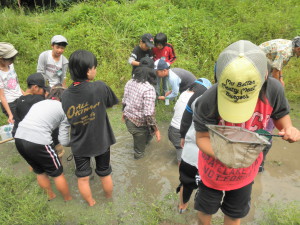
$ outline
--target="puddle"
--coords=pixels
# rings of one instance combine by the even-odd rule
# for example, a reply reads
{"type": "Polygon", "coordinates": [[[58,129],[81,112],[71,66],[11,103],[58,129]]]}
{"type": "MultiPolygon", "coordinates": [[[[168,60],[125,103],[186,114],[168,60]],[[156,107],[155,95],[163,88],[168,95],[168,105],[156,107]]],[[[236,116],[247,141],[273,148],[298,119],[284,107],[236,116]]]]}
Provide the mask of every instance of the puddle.
{"type": "MultiPolygon", "coordinates": [[[[139,160],[133,159],[132,138],[126,130],[121,132],[115,131],[117,142],[111,149],[111,162],[113,170],[114,192],[114,196],[113,200],[106,200],[102,191],[98,177],[93,173],[91,180],[91,186],[94,197],[97,202],[96,207],[89,208],[80,195],[77,188],[77,180],[74,174],[75,165],[73,161],[67,161],[66,158],[70,153],[70,149],[66,147],[66,153],[63,158],[64,172],[70,187],[74,200],[65,204],[59,194],[57,199],[48,203],[53,207],[62,211],[67,218],[74,224],[79,218],[87,224],[101,224],[105,216],[101,211],[106,210],[114,211],[111,216],[121,217],[115,219],[115,224],[134,224],[137,218],[133,218],[134,216],[131,211],[138,210],[131,206],[137,205],[140,199],[150,204],[156,199],[163,200],[167,194],[174,193],[178,183],[178,169],[175,150],[168,140],[167,129],[168,131],[168,124],[160,124],[162,139],[159,144],[153,139],[151,143],[146,149],[146,156],[139,160]]],[[[260,217],[261,213],[259,207],[267,202],[278,202],[300,201],[300,168],[299,164],[300,152],[300,142],[292,144],[283,141],[279,138],[274,138],[273,146],[268,155],[265,167],[265,171],[257,176],[253,187],[252,198],[252,206],[250,212],[247,217],[242,220],[242,224],[255,224],[254,220],[260,217]]],[[[30,173],[27,165],[18,154],[13,143],[0,144],[0,157],[8,160],[1,160],[0,167],[13,169],[14,173],[18,175],[26,173],[30,173]]],[[[173,209],[175,222],[179,217],[178,224],[197,224],[196,211],[193,210],[193,200],[190,201],[190,209],[185,215],[179,215],[176,210],[178,202],[174,202],[173,209]]],[[[300,128],[298,120],[296,126],[300,128]]]]}

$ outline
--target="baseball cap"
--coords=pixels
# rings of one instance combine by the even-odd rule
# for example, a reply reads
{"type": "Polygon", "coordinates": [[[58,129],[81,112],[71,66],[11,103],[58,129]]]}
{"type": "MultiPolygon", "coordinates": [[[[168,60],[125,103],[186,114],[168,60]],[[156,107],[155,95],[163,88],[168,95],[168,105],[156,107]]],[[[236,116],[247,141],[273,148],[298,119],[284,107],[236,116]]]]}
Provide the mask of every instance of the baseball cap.
{"type": "Polygon", "coordinates": [[[59,43],[66,43],[68,45],[67,39],[63,36],[61,35],[56,35],[52,37],[51,41],[51,45],[59,43]]]}
{"type": "Polygon", "coordinates": [[[144,34],[141,38],[141,39],[145,44],[146,42],[146,44],[149,48],[153,48],[154,46],[154,41],[153,36],[149,33],[144,34]]]}
{"type": "Polygon", "coordinates": [[[18,52],[14,47],[12,44],[5,42],[0,42],[0,57],[4,59],[8,59],[14,57],[18,52]]]}
{"type": "Polygon", "coordinates": [[[155,61],[154,64],[154,69],[156,70],[160,70],[169,69],[170,67],[169,62],[168,64],[165,60],[161,59],[159,59],[155,61]]]}
{"type": "Polygon", "coordinates": [[[250,119],[255,109],[261,88],[265,80],[265,76],[267,75],[267,59],[264,53],[257,45],[245,40],[240,40],[228,46],[218,57],[216,69],[216,78],[218,82],[218,108],[220,116],[226,121],[233,123],[241,123],[250,119]]]}
{"type": "Polygon", "coordinates": [[[208,89],[212,86],[211,82],[207,79],[205,78],[200,78],[194,82],[202,85],[208,89]]]}
{"type": "Polygon", "coordinates": [[[47,89],[46,83],[44,78],[42,74],[40,73],[36,73],[29,75],[27,79],[27,83],[28,87],[30,85],[36,85],[44,89],[47,89]]]}

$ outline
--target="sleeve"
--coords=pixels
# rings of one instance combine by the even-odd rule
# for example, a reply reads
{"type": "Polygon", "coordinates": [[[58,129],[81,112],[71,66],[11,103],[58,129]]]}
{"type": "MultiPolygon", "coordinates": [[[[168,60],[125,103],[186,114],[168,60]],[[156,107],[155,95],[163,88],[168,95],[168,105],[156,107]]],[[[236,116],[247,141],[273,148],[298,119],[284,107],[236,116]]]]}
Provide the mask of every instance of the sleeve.
{"type": "Polygon", "coordinates": [[[195,130],[201,132],[206,132],[209,130],[208,129],[205,124],[211,124],[216,125],[219,123],[220,117],[218,113],[217,100],[217,84],[215,84],[209,89],[199,98],[197,100],[195,104],[195,108],[193,116],[194,126],[195,126],[195,130]]]}
{"type": "Polygon", "coordinates": [[[70,126],[67,119],[66,115],[64,113],[64,116],[62,122],[60,123],[59,130],[59,134],[58,138],[60,143],[64,146],[69,146],[70,144],[69,130],[70,126]]]}
{"type": "Polygon", "coordinates": [[[272,64],[272,67],[280,71],[282,70],[284,58],[282,53],[281,52],[277,52],[277,53],[274,60],[272,64]]]}
{"type": "Polygon", "coordinates": [[[129,59],[128,58],[128,63],[131,64],[132,62],[137,60],[137,49],[136,51],[137,47],[135,47],[131,53],[129,59]]]}
{"type": "Polygon", "coordinates": [[[45,63],[46,57],[46,53],[48,52],[44,52],[40,54],[38,60],[37,71],[38,73],[42,73],[43,76],[45,76],[45,67],[46,61],[45,63]]]}
{"type": "Polygon", "coordinates": [[[269,99],[270,103],[273,107],[273,110],[271,116],[274,120],[277,120],[283,117],[288,114],[289,114],[290,108],[287,100],[284,93],[284,89],[280,82],[274,78],[270,77],[267,81],[267,98],[269,99]]]}
{"type": "Polygon", "coordinates": [[[169,63],[172,64],[174,63],[176,59],[176,55],[173,47],[170,43],[169,45],[169,63]]]}
{"type": "Polygon", "coordinates": [[[179,92],[179,88],[181,81],[181,80],[178,76],[174,76],[176,77],[170,79],[170,77],[168,78],[171,86],[172,90],[171,94],[166,97],[167,99],[171,99],[177,97],[179,92]]]}
{"type": "Polygon", "coordinates": [[[186,134],[188,131],[192,123],[193,117],[192,103],[200,96],[204,93],[203,89],[194,93],[189,100],[187,104],[184,112],[183,115],[181,122],[180,128],[180,132],[181,138],[185,138],[186,134]]]}
{"type": "Polygon", "coordinates": [[[156,125],[155,114],[155,103],[156,95],[155,91],[153,87],[150,87],[152,88],[148,90],[143,93],[144,109],[144,114],[146,118],[147,124],[149,126],[151,126],[156,125]]]}
{"type": "Polygon", "coordinates": [[[63,56],[62,65],[63,63],[62,68],[62,77],[61,84],[66,77],[66,75],[68,68],[68,66],[69,62],[66,57],[63,56]]]}
{"type": "Polygon", "coordinates": [[[112,107],[114,105],[118,104],[119,101],[115,94],[109,86],[105,85],[106,91],[105,89],[106,93],[106,107],[112,107]]]}

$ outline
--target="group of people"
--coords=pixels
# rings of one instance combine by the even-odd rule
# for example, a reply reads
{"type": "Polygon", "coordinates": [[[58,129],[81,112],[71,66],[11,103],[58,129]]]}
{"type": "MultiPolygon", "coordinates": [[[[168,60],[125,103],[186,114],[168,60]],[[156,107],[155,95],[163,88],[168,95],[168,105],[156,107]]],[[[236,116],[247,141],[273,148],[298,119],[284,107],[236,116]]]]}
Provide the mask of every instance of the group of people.
{"type": "MultiPolygon", "coordinates": [[[[174,99],[180,94],[174,108],[174,114],[168,132],[169,139],[175,147],[179,167],[180,183],[177,189],[180,194],[179,213],[183,213],[187,208],[193,190],[198,189],[195,199],[195,208],[198,212],[199,224],[210,224],[212,217],[220,208],[224,214],[224,224],[240,224],[241,219],[249,213],[252,185],[264,157],[262,152],[248,168],[229,168],[215,156],[207,126],[209,124],[215,125],[238,126],[253,131],[267,128],[271,119],[285,141],[294,142],[300,140],[300,131],[293,126],[290,118],[288,102],[285,97],[281,70],[291,56],[300,56],[300,37],[296,37],[292,41],[276,40],[264,43],[258,46],[249,41],[242,40],[233,43],[221,52],[215,66],[215,85],[205,78],[198,78],[190,72],[180,68],[169,68],[176,58],[172,45],[167,42],[167,36],[161,32],[154,37],[148,33],[142,36],[139,45],[135,47],[127,61],[133,66],[131,79],[126,83],[122,101],[123,109],[122,117],[129,132],[133,137],[134,158],[139,159],[145,156],[145,148],[155,134],[157,141],[162,139],[155,116],[155,103],[159,100],[174,99]],[[160,96],[159,78],[165,78],[160,96]],[[286,48],[281,47],[283,41],[286,48]]],[[[37,71],[26,79],[28,88],[25,92],[20,88],[13,63],[18,52],[11,43],[0,42],[0,96],[2,109],[8,118],[8,122],[15,123],[14,136],[17,150],[28,163],[37,175],[38,184],[47,192],[49,200],[56,197],[51,187],[49,177],[53,177],[56,186],[66,201],[72,199],[67,182],[63,174],[63,167],[56,146],[71,146],[76,166],[75,174],[78,179],[78,187],[82,196],[90,206],[96,205],[89,184],[89,177],[93,171],[90,164],[91,157],[95,157],[96,165],[95,172],[99,176],[106,197],[111,199],[113,190],[112,171],[110,163],[110,148],[116,141],[105,109],[119,103],[118,99],[112,90],[102,81],[89,82],[95,79],[97,71],[97,59],[93,53],[83,50],[72,52],[69,61],[62,55],[68,43],[65,37],[56,34],[51,41],[52,50],[43,52],[39,57],[37,71]],[[67,89],[65,80],[67,68],[71,74],[72,83],[67,89]]]]}

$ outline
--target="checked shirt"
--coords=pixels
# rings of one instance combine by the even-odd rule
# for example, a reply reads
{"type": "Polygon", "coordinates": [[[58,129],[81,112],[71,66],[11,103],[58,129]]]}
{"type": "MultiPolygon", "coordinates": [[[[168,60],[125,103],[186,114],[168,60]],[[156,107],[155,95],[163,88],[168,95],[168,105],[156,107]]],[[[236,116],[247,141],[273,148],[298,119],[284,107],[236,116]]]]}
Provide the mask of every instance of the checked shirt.
{"type": "Polygon", "coordinates": [[[149,126],[156,125],[155,114],[155,104],[156,94],[155,90],[153,86],[147,82],[143,83],[134,81],[136,80],[131,79],[126,83],[125,87],[124,96],[122,100],[124,106],[124,116],[127,118],[137,126],[149,126]]]}

